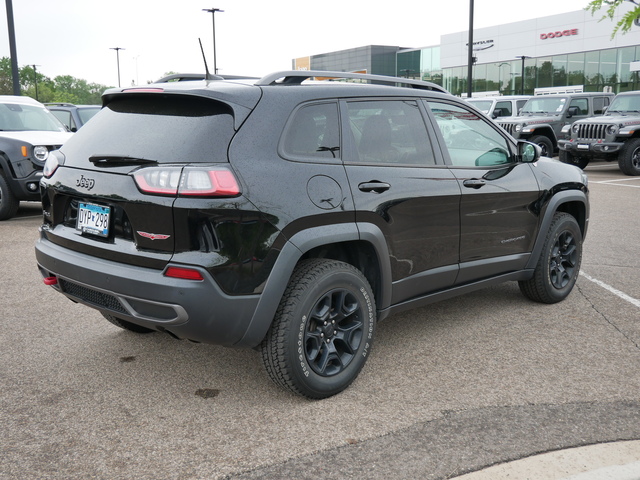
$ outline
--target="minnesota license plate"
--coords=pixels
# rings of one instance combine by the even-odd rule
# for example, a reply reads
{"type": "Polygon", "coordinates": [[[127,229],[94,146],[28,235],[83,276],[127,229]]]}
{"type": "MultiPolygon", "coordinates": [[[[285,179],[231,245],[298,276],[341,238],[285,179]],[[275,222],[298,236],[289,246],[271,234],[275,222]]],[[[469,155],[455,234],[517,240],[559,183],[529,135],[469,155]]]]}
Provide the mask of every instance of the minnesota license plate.
{"type": "Polygon", "coordinates": [[[76,228],[84,233],[87,233],[103,237],[107,237],[109,235],[110,215],[110,207],[108,207],[86,203],[80,203],[78,207],[77,223],[76,228]]]}

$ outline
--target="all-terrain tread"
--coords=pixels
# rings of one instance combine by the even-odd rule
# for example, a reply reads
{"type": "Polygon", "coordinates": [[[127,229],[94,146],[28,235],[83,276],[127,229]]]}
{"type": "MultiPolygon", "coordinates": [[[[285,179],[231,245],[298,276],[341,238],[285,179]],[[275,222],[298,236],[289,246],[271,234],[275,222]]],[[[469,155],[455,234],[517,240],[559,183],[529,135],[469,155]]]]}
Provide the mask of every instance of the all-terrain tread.
{"type": "Polygon", "coordinates": [[[285,389],[309,398],[313,398],[306,391],[302,391],[297,385],[292,374],[291,366],[282,360],[286,349],[285,345],[289,336],[289,331],[292,326],[291,317],[303,294],[320,276],[337,269],[347,269],[362,277],[362,281],[366,282],[360,271],[351,265],[340,261],[321,259],[309,259],[301,262],[295,269],[286,288],[270,329],[260,347],[264,367],[268,375],[274,383],[285,389]]]}

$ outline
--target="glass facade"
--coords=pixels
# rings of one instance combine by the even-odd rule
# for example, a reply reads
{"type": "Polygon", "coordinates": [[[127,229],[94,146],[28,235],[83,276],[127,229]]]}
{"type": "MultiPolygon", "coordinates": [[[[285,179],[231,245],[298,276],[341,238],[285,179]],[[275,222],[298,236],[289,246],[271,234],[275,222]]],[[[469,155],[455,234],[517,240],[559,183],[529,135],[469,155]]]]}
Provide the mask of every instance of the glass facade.
{"type": "MultiPolygon", "coordinates": [[[[640,89],[640,79],[639,72],[630,72],[630,63],[640,59],[640,46],[631,46],[586,52],[565,54],[536,58],[517,59],[497,63],[477,64],[473,66],[473,92],[498,92],[503,95],[533,94],[536,88],[558,87],[583,85],[585,91],[600,92],[609,87],[613,93],[640,89]],[[522,83],[524,71],[524,89],[522,83]]],[[[466,95],[468,71],[467,66],[440,69],[439,47],[430,47],[423,49],[399,51],[397,57],[398,70],[395,75],[426,80],[440,84],[455,95],[466,95]]]]}
{"type": "Polygon", "coordinates": [[[367,46],[323,54],[315,55],[310,57],[310,69],[314,70],[373,73],[381,75],[396,76],[396,57],[399,47],[393,46],[386,46],[370,45],[367,46]]]}

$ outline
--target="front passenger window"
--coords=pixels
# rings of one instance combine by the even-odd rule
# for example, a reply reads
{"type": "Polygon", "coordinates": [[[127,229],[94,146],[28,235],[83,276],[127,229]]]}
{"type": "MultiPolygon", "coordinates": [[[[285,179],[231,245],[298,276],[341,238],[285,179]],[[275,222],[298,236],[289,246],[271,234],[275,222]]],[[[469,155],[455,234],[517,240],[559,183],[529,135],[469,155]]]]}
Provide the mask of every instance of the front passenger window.
{"type": "Polygon", "coordinates": [[[474,166],[494,166],[507,164],[511,159],[510,149],[506,139],[489,123],[474,113],[459,106],[451,104],[431,101],[429,104],[445,142],[453,166],[469,167],[474,166]]]}

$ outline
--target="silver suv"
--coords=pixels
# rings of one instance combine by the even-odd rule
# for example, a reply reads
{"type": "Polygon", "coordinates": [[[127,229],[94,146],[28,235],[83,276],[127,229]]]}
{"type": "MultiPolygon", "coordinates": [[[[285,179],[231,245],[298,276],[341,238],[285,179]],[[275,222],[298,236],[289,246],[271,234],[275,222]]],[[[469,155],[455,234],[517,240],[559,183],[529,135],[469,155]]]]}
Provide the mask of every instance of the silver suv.
{"type": "Polygon", "coordinates": [[[511,96],[480,97],[466,100],[492,119],[495,119],[499,117],[506,117],[517,116],[531,96],[520,96],[515,95],[511,96]]]}
{"type": "Polygon", "coordinates": [[[558,146],[558,140],[562,138],[562,128],[576,121],[598,115],[602,115],[615,95],[611,93],[573,93],[569,94],[562,94],[534,96],[527,101],[518,117],[501,118],[496,122],[517,139],[523,139],[539,145],[542,151],[542,156],[553,156],[558,146]]]}
{"type": "Polygon", "coordinates": [[[620,93],[613,101],[604,116],[577,121],[571,126],[565,127],[566,140],[559,140],[559,157],[561,161],[585,168],[591,159],[598,158],[608,161],[617,161],[621,171],[627,175],[640,176],[640,91],[620,93]]]}

